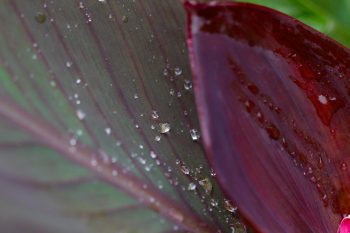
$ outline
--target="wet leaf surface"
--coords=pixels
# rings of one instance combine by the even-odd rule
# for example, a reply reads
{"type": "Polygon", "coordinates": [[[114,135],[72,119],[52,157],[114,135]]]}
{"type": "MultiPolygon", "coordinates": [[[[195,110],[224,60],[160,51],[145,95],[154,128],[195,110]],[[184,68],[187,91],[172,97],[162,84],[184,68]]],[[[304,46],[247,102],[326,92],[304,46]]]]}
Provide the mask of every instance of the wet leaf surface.
{"type": "Polygon", "coordinates": [[[267,8],[245,3],[198,4],[187,1],[187,6],[190,20],[189,27],[189,44],[191,51],[193,71],[196,77],[194,85],[205,146],[223,188],[238,206],[245,217],[261,232],[336,232],[342,216],[350,212],[349,156],[349,95],[350,55],[349,50],[322,34],[292,18],[267,8]]]}
{"type": "Polygon", "coordinates": [[[0,210],[0,224],[12,232],[22,232],[25,228],[34,231],[67,232],[170,232],[187,228],[198,232],[202,230],[210,232],[214,227],[228,233],[235,224],[237,231],[244,231],[237,220],[237,215],[226,209],[223,195],[214,179],[214,172],[210,169],[202,147],[192,90],[192,82],[188,63],[185,39],[185,14],[180,2],[167,0],[159,2],[151,1],[10,1],[2,0],[0,11],[0,116],[0,180],[1,184],[0,199],[1,206],[13,206],[9,215],[7,207],[0,210]],[[126,185],[136,181],[137,186],[126,185]],[[152,199],[153,194],[162,200],[152,199]]]}

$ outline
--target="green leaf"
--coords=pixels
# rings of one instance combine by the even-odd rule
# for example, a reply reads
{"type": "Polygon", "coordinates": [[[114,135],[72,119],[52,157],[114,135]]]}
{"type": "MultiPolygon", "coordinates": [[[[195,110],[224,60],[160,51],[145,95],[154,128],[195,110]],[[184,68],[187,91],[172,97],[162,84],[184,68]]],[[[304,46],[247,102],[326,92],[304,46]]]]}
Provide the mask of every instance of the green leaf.
{"type": "Polygon", "coordinates": [[[55,0],[51,1],[23,1],[3,0],[0,9],[0,154],[0,205],[0,225],[9,232],[37,231],[44,232],[153,232],[171,232],[178,229],[196,232],[215,232],[214,227],[230,233],[233,226],[237,232],[244,232],[244,226],[239,223],[237,214],[230,212],[206,159],[201,142],[192,140],[190,132],[199,128],[191,85],[191,78],[185,40],[185,16],[180,2],[171,0],[153,1],[98,1],[94,0],[82,1],[55,0]],[[166,133],[159,132],[168,130],[164,123],[170,123],[170,131],[166,133]]]}
{"type": "Polygon", "coordinates": [[[350,8],[350,2],[346,0],[339,0],[335,1],[329,0],[244,0],[244,2],[249,2],[254,3],[272,8],[283,12],[302,21],[312,27],[326,34],[327,34],[341,43],[349,47],[350,45],[350,20],[349,16],[350,8]]]}

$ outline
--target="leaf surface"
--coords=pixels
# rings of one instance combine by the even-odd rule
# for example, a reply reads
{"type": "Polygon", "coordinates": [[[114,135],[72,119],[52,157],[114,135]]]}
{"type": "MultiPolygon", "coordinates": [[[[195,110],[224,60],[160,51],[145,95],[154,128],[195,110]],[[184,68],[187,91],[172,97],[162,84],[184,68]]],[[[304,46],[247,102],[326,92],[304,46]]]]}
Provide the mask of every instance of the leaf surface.
{"type": "Polygon", "coordinates": [[[188,0],[186,4],[189,14],[189,45],[191,49],[193,71],[195,75],[195,89],[205,146],[223,188],[236,203],[245,217],[261,232],[336,232],[342,216],[350,212],[349,156],[349,93],[350,55],[349,50],[322,34],[292,18],[268,8],[246,3],[196,4],[188,0]]]}
{"type": "Polygon", "coordinates": [[[23,232],[23,230],[59,232],[171,232],[175,230],[206,231],[210,232],[216,228],[228,233],[234,225],[238,231],[245,231],[237,219],[237,215],[226,210],[224,197],[213,177],[202,148],[200,140],[192,141],[190,129],[199,129],[193,96],[184,34],[185,22],[184,12],[180,2],[176,1],[68,1],[22,1],[2,0],[0,11],[0,137],[0,187],[0,206],[14,206],[9,215],[7,207],[0,210],[0,225],[12,232],[23,232]]]}

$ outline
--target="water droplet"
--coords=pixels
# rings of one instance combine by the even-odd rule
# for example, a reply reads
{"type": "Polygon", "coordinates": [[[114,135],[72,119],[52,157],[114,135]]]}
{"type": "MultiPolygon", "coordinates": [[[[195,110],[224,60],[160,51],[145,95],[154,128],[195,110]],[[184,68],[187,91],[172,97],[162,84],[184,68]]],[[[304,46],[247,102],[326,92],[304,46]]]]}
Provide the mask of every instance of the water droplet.
{"type": "Polygon", "coordinates": [[[78,84],[82,83],[81,82],[81,79],[77,79],[76,82],[78,84]]]}
{"type": "Polygon", "coordinates": [[[258,94],[259,92],[259,90],[257,86],[253,84],[249,84],[248,87],[249,91],[254,94],[258,94]]]}
{"type": "Polygon", "coordinates": [[[69,142],[69,143],[71,146],[75,146],[77,143],[77,139],[75,138],[71,138],[69,142]]]}
{"type": "Polygon", "coordinates": [[[192,182],[190,183],[189,184],[187,189],[190,191],[194,191],[196,188],[196,184],[192,182]]]}
{"type": "Polygon", "coordinates": [[[158,135],[156,136],[155,137],[155,141],[159,142],[161,139],[162,138],[158,135]]]}
{"type": "Polygon", "coordinates": [[[341,170],[343,170],[343,171],[347,170],[347,164],[344,162],[342,162],[340,166],[341,170]]]}
{"type": "Polygon", "coordinates": [[[138,99],[139,98],[138,94],[135,93],[134,95],[134,99],[138,99]]]}
{"type": "Polygon", "coordinates": [[[76,112],[76,114],[79,120],[83,120],[86,116],[85,111],[84,113],[81,109],[77,109],[76,112]]]}
{"type": "Polygon", "coordinates": [[[271,139],[276,140],[278,140],[280,136],[280,132],[279,131],[276,127],[275,125],[271,124],[265,128],[266,131],[271,139]]]}
{"type": "Polygon", "coordinates": [[[175,77],[176,76],[180,76],[182,73],[182,69],[180,67],[176,67],[174,70],[175,77]]]}
{"type": "Polygon", "coordinates": [[[321,104],[325,104],[325,106],[328,102],[327,97],[323,95],[319,95],[318,98],[318,99],[321,104]]]}
{"type": "Polygon", "coordinates": [[[159,119],[159,115],[157,111],[153,110],[151,116],[153,120],[155,120],[159,119]]]}
{"type": "Polygon", "coordinates": [[[150,157],[154,159],[158,157],[157,156],[155,152],[154,151],[150,151],[150,157]]]}
{"type": "Polygon", "coordinates": [[[171,129],[171,125],[168,123],[160,123],[159,126],[159,132],[163,134],[168,133],[171,129]]]}
{"type": "Polygon", "coordinates": [[[232,202],[228,200],[225,200],[224,203],[224,208],[228,211],[232,213],[236,211],[237,209],[237,208],[233,206],[232,202]]]}
{"type": "Polygon", "coordinates": [[[192,89],[192,85],[191,81],[187,80],[184,80],[184,89],[187,90],[191,90],[192,89]]]}
{"type": "Polygon", "coordinates": [[[97,164],[98,164],[96,159],[92,159],[90,162],[92,166],[97,166],[97,164]]]}
{"type": "Polygon", "coordinates": [[[105,133],[108,135],[112,134],[111,133],[111,128],[105,128],[105,133]]]}
{"type": "Polygon", "coordinates": [[[210,201],[210,205],[214,207],[217,207],[218,205],[218,201],[214,199],[211,199],[210,201]]]}
{"type": "Polygon", "coordinates": [[[119,173],[115,170],[112,171],[112,176],[117,176],[118,174],[119,173]]]}
{"type": "Polygon", "coordinates": [[[66,67],[69,68],[74,64],[70,61],[67,61],[66,63],[66,67]]]}
{"type": "Polygon", "coordinates": [[[126,15],[122,16],[122,21],[125,23],[127,23],[129,19],[128,16],[124,16],[126,15]]]}
{"type": "Polygon", "coordinates": [[[189,168],[185,165],[184,164],[180,166],[180,169],[182,172],[183,173],[186,175],[189,175],[190,173],[190,172],[189,168]]]}
{"type": "Polygon", "coordinates": [[[214,169],[211,169],[210,171],[210,175],[213,177],[217,176],[216,175],[216,171],[215,173],[214,169]]]}
{"type": "Polygon", "coordinates": [[[210,180],[208,179],[210,178],[205,178],[198,181],[198,182],[208,194],[211,193],[212,189],[212,184],[210,180]]]}
{"type": "Polygon", "coordinates": [[[198,141],[200,139],[200,135],[198,131],[195,129],[191,129],[190,132],[191,137],[193,141],[198,141]]]}
{"type": "Polygon", "coordinates": [[[36,12],[35,19],[36,21],[41,24],[45,22],[47,17],[46,16],[43,12],[38,12],[37,14],[36,12]]]}

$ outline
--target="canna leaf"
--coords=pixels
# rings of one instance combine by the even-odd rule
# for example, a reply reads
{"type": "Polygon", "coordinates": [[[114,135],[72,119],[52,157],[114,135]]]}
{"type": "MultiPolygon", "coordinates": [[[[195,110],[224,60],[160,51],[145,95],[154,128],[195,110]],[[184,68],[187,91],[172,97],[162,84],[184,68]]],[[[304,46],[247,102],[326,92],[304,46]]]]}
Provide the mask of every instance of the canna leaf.
{"type": "Polygon", "coordinates": [[[228,207],[205,157],[198,132],[199,128],[191,86],[184,31],[185,25],[184,11],[180,2],[167,0],[157,1],[98,1],[94,0],[78,1],[63,0],[43,1],[24,1],[2,0],[0,11],[0,149],[0,228],[7,232],[126,232],[131,233],[144,232],[157,233],[178,231],[213,232],[219,229],[223,232],[230,232],[233,227],[239,232],[244,232],[244,226],[240,224],[236,213],[228,207]]]}
{"type": "Polygon", "coordinates": [[[350,213],[349,152],[349,99],[350,51],[335,41],[294,19],[268,8],[246,3],[220,3],[203,4],[186,1],[189,16],[189,45],[191,52],[193,71],[195,75],[195,89],[205,146],[223,188],[236,203],[242,213],[258,232],[336,232],[342,217],[350,213]]]}

